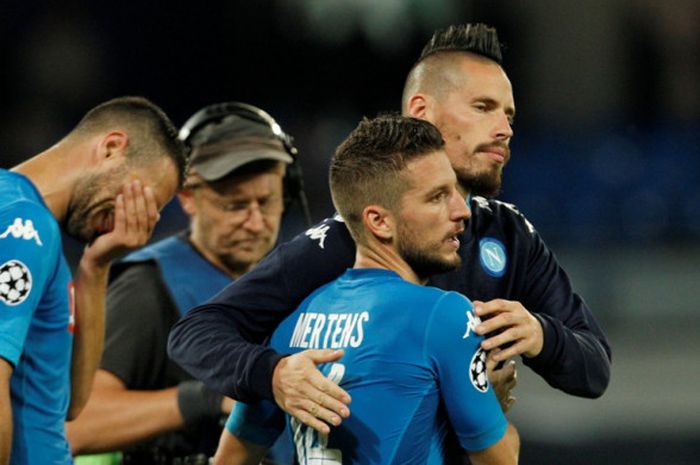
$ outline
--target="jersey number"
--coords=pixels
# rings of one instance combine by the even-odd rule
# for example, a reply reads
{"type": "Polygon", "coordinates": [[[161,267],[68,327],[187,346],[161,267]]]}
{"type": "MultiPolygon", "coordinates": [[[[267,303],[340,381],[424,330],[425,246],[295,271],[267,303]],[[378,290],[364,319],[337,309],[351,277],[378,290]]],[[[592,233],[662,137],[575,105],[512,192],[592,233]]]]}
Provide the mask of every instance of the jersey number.
{"type": "MultiPolygon", "coordinates": [[[[320,434],[315,430],[301,423],[295,417],[290,420],[299,462],[300,465],[342,465],[342,453],[340,449],[328,449],[328,434],[320,434]]],[[[343,378],[345,371],[345,365],[338,363],[332,363],[327,377],[338,385],[343,378]]]]}

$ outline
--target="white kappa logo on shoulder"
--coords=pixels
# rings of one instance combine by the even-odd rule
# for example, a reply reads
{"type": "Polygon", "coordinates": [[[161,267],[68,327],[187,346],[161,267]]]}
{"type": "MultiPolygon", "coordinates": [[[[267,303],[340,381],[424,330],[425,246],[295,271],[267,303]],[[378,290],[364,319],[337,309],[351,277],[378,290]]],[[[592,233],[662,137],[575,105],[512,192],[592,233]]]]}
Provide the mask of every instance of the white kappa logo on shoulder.
{"type": "Polygon", "coordinates": [[[326,238],[327,232],[330,228],[330,226],[326,224],[321,224],[321,225],[308,229],[305,233],[305,235],[310,237],[311,240],[319,240],[319,247],[324,249],[324,242],[326,238]]]}
{"type": "Polygon", "coordinates": [[[10,260],[0,265],[0,300],[8,305],[13,306],[19,305],[29,296],[32,286],[32,279],[31,274],[27,266],[19,260],[10,260]]]}
{"type": "Polygon", "coordinates": [[[467,320],[465,333],[462,338],[465,339],[470,336],[471,332],[475,331],[476,326],[481,323],[481,319],[469,310],[467,310],[466,313],[467,320]]]}
{"type": "Polygon", "coordinates": [[[37,245],[41,246],[43,245],[39,236],[38,231],[34,228],[33,221],[29,219],[23,221],[20,217],[14,219],[14,223],[7,227],[5,231],[0,235],[0,239],[4,239],[11,235],[15,239],[34,240],[37,245]]]}

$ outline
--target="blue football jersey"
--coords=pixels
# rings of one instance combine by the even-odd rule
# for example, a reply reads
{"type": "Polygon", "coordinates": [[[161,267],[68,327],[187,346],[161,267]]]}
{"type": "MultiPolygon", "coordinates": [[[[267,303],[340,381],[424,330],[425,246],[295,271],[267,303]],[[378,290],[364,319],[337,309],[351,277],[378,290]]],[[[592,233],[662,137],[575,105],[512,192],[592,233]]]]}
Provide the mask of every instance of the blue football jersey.
{"type": "Polygon", "coordinates": [[[72,344],[71,309],[71,275],[63,254],[59,226],[36,189],[24,176],[0,169],[0,356],[15,366],[10,384],[13,422],[12,464],[68,464],[72,462],[64,431],[64,425],[70,394],[70,368],[72,344]]]}
{"type": "MultiPolygon", "coordinates": [[[[294,419],[288,420],[289,431],[295,444],[299,463],[354,464],[410,464],[447,463],[432,455],[448,449],[432,443],[438,438],[445,438],[445,426],[449,424],[460,446],[466,450],[481,450],[494,444],[504,435],[507,423],[497,400],[487,381],[485,362],[486,355],[479,345],[482,339],[472,331],[478,320],[468,299],[460,294],[408,283],[392,271],[377,269],[351,269],[339,278],[315,292],[277,328],[271,340],[271,346],[281,352],[293,353],[308,349],[345,349],[345,356],[339,362],[320,366],[324,373],[352,396],[352,415],[328,435],[321,435],[294,419]]],[[[238,404],[227,424],[228,430],[247,441],[267,445],[280,431],[272,403],[262,402],[250,405],[238,404]]]]}

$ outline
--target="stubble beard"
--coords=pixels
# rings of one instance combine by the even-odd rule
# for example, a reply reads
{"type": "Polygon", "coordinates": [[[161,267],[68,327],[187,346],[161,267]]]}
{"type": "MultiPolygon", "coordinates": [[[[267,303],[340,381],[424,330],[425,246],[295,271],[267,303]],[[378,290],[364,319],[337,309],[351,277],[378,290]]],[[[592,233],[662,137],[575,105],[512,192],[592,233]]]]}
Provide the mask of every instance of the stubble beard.
{"type": "Polygon", "coordinates": [[[68,235],[82,242],[87,243],[94,239],[95,233],[94,229],[89,223],[89,213],[91,206],[91,202],[95,197],[100,187],[100,177],[93,174],[85,176],[77,181],[67,209],[65,223],[65,229],[68,235]]]}
{"type": "Polygon", "coordinates": [[[67,210],[64,222],[66,233],[76,239],[85,243],[90,243],[99,235],[95,225],[90,223],[99,211],[94,207],[104,204],[103,208],[108,208],[114,209],[114,203],[105,201],[111,191],[115,191],[114,198],[116,198],[116,193],[120,190],[119,185],[127,178],[128,168],[124,166],[118,166],[106,172],[84,174],[75,184],[67,210]],[[100,192],[104,193],[100,200],[100,192]]]}
{"type": "Polygon", "coordinates": [[[440,256],[438,252],[430,252],[434,250],[439,250],[441,244],[435,243],[427,244],[422,247],[417,245],[421,243],[415,238],[413,233],[404,228],[399,229],[398,252],[403,259],[420,279],[427,279],[434,275],[452,271],[458,268],[461,264],[461,257],[455,253],[453,260],[446,259],[440,256]]]}
{"type": "Polygon", "coordinates": [[[484,169],[478,171],[472,166],[460,170],[457,172],[460,184],[469,190],[472,194],[489,198],[495,197],[499,195],[501,191],[502,179],[502,168],[497,167],[484,169]]]}

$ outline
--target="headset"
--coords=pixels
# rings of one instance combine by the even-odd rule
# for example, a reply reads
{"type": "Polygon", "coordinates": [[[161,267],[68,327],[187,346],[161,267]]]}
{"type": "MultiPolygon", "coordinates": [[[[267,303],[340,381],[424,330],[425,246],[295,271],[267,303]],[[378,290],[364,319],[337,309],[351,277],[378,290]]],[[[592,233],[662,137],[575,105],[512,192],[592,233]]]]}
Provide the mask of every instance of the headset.
{"type": "Polygon", "coordinates": [[[198,132],[208,125],[222,121],[226,117],[234,115],[269,127],[276,138],[282,143],[285,150],[292,158],[293,162],[287,166],[284,182],[284,196],[285,210],[295,202],[298,202],[308,226],[311,226],[311,217],[307,198],[305,193],[302,172],[298,158],[298,151],[294,144],[293,138],[282,130],[279,124],[266,112],[259,108],[252,105],[240,102],[224,102],[207,106],[198,111],[184,123],[178,134],[179,139],[187,146],[188,150],[192,149],[191,140],[198,132]]]}

